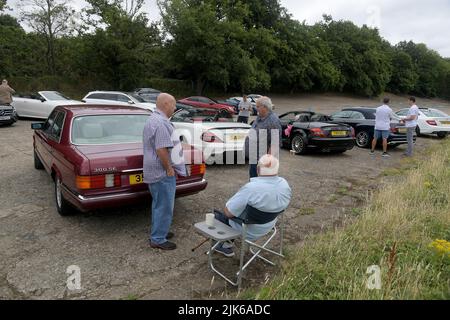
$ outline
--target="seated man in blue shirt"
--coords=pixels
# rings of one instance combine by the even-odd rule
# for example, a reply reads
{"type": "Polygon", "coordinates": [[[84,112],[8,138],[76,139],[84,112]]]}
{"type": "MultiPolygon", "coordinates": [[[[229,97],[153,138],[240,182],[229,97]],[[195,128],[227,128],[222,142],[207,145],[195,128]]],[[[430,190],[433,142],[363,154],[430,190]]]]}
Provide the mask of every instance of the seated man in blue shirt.
{"type": "MultiPolygon", "coordinates": [[[[271,155],[267,154],[260,159],[257,167],[258,177],[249,179],[251,181],[241,188],[226,204],[224,213],[216,213],[216,219],[228,225],[237,230],[242,231],[242,225],[230,219],[240,216],[248,205],[263,212],[272,213],[280,212],[286,209],[289,205],[291,197],[291,189],[285,179],[278,176],[279,162],[277,158],[271,155]]],[[[276,223],[276,219],[266,224],[248,226],[247,239],[251,241],[255,241],[268,233],[276,223]]],[[[223,254],[228,257],[235,256],[231,246],[227,246],[227,244],[222,244],[222,246],[217,247],[216,251],[223,254]]]]}

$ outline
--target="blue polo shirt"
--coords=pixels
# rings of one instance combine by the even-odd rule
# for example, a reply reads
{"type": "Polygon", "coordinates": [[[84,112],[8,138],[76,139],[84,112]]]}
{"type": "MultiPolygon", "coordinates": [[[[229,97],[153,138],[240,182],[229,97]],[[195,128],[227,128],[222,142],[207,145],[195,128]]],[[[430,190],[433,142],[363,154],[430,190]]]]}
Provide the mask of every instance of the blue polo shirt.
{"type": "MultiPolygon", "coordinates": [[[[226,204],[227,209],[235,216],[238,217],[243,213],[247,205],[264,212],[271,213],[276,213],[285,210],[289,205],[292,193],[291,189],[287,181],[283,178],[276,176],[272,177],[258,177],[250,179],[250,182],[243,186],[226,204]]],[[[254,241],[268,233],[276,223],[276,219],[266,224],[258,225],[249,225],[247,238],[251,241],[254,241]]],[[[235,222],[230,220],[231,227],[241,232],[242,226],[235,222]]]]}

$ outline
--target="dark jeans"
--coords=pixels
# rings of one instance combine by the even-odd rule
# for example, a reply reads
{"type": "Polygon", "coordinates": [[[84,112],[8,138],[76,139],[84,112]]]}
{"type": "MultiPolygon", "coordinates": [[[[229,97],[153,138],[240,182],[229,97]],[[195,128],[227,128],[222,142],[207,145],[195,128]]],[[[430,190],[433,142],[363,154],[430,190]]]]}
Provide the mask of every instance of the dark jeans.
{"type": "Polygon", "coordinates": [[[237,122],[242,123],[248,124],[248,121],[249,117],[242,116],[238,116],[237,122]]]}
{"type": "Polygon", "coordinates": [[[249,167],[249,174],[250,178],[253,178],[258,177],[257,170],[257,164],[250,164],[249,167]]]}

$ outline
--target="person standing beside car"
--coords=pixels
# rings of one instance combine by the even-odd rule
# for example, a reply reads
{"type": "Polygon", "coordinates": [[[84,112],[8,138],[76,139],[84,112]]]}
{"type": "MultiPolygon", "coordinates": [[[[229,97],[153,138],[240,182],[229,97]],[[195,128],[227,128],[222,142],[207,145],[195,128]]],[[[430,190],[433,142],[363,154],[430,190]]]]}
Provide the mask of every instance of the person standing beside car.
{"type": "Polygon", "coordinates": [[[415,97],[410,97],[408,101],[409,101],[410,108],[406,117],[402,118],[403,123],[404,122],[407,129],[407,137],[408,145],[406,153],[403,155],[410,157],[412,156],[413,152],[414,140],[413,142],[414,134],[414,133],[418,124],[417,119],[418,121],[419,113],[419,109],[416,104],[416,100],[415,97]]]}
{"type": "Polygon", "coordinates": [[[247,96],[245,95],[244,94],[243,99],[239,104],[239,108],[238,106],[239,111],[238,118],[237,122],[247,124],[250,115],[250,111],[252,108],[251,102],[249,101],[247,96]]]}
{"type": "Polygon", "coordinates": [[[257,177],[257,164],[259,159],[266,154],[270,154],[278,158],[281,144],[282,134],[282,127],[281,122],[277,115],[273,111],[273,105],[271,99],[265,96],[260,98],[256,101],[256,105],[258,112],[258,116],[253,123],[248,136],[245,141],[245,145],[244,149],[245,153],[245,158],[249,160],[249,173],[250,179],[257,177]]]}
{"type": "Polygon", "coordinates": [[[382,157],[391,157],[387,152],[388,138],[390,133],[391,125],[391,121],[394,117],[392,109],[389,107],[390,99],[385,97],[383,100],[383,105],[377,108],[376,111],[374,138],[372,142],[372,147],[370,152],[371,156],[375,154],[375,148],[379,139],[382,138],[383,150],[382,157]]]}
{"type": "Polygon", "coordinates": [[[161,93],[156,100],[156,110],[149,117],[144,128],[143,136],[144,156],[144,182],[148,184],[152,199],[152,212],[150,242],[150,247],[165,250],[172,250],[176,249],[176,244],[167,240],[174,236],[173,233],[169,232],[172,222],[176,189],[176,174],[182,176],[186,176],[186,171],[181,143],[173,133],[174,129],[173,125],[169,120],[176,109],[176,101],[174,97],[165,93],[161,93]]]}
{"type": "Polygon", "coordinates": [[[12,102],[12,94],[16,93],[15,92],[15,90],[8,85],[8,82],[5,78],[3,81],[2,79],[2,83],[0,86],[0,105],[10,105],[12,102]]]}

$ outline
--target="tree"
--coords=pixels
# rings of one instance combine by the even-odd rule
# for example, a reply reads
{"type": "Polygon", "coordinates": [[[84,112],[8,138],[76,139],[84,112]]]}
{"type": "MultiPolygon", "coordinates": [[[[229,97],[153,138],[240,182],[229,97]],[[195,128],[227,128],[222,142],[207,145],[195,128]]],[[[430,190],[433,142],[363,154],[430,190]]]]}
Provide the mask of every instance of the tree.
{"type": "Polygon", "coordinates": [[[57,37],[67,34],[72,30],[75,23],[73,19],[74,10],[68,5],[70,1],[66,0],[22,0],[21,20],[26,22],[36,33],[44,38],[47,46],[46,55],[47,66],[50,74],[55,75],[56,73],[55,60],[55,44],[57,37]]]}
{"type": "Polygon", "coordinates": [[[3,11],[4,10],[6,6],[6,2],[8,1],[4,0],[0,0],[0,11],[3,11]]]}
{"type": "Polygon", "coordinates": [[[440,76],[442,71],[440,62],[443,60],[438,53],[427,48],[426,44],[416,44],[411,41],[409,42],[400,42],[397,46],[398,48],[409,55],[413,62],[418,75],[418,79],[414,88],[413,93],[421,96],[430,97],[435,97],[438,93],[438,85],[440,76]]]}
{"type": "Polygon", "coordinates": [[[249,12],[244,2],[235,0],[231,5],[229,1],[172,0],[172,1],[158,1],[161,10],[163,30],[167,35],[165,43],[174,73],[181,77],[194,81],[197,93],[201,94],[208,83],[226,90],[230,87],[239,88],[244,91],[256,88],[266,89],[270,88],[270,77],[268,73],[268,62],[276,56],[273,50],[273,32],[262,28],[245,30],[243,20],[248,18],[249,12]]]}
{"type": "Polygon", "coordinates": [[[416,86],[419,77],[416,71],[416,68],[410,55],[406,53],[398,48],[394,48],[392,52],[392,76],[388,88],[394,93],[412,93],[416,86]]]}
{"type": "Polygon", "coordinates": [[[324,21],[316,25],[321,29],[320,36],[327,44],[331,51],[333,64],[340,71],[340,76],[338,90],[343,91],[352,92],[357,94],[369,96],[376,96],[383,92],[389,82],[391,74],[391,68],[389,56],[390,44],[381,38],[377,29],[372,29],[365,26],[360,28],[349,21],[333,21],[330,16],[324,16],[324,21]]]}
{"type": "Polygon", "coordinates": [[[156,25],[150,24],[145,14],[140,11],[145,1],[141,0],[133,1],[107,0],[88,0],[90,7],[86,10],[91,26],[95,28],[95,32],[83,35],[84,41],[80,56],[79,65],[86,75],[91,75],[97,77],[110,84],[111,88],[123,90],[129,90],[140,85],[146,77],[151,77],[153,70],[157,70],[160,66],[153,63],[160,46],[160,40],[156,25]]]}

